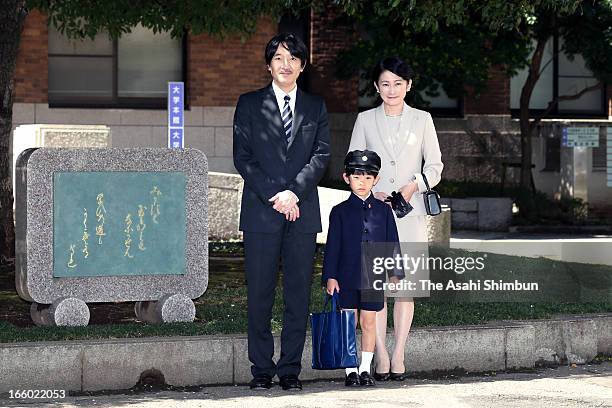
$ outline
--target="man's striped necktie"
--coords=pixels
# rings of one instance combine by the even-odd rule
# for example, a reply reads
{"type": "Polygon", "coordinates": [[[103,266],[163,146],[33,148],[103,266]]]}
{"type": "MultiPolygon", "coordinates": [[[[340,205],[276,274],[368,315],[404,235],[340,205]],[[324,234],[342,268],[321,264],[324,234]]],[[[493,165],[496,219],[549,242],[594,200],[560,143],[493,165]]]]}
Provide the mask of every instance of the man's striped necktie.
{"type": "Polygon", "coordinates": [[[292,126],[292,114],[289,102],[291,97],[287,95],[284,98],[285,102],[282,115],[282,118],[286,141],[288,145],[291,136],[292,126]]]}

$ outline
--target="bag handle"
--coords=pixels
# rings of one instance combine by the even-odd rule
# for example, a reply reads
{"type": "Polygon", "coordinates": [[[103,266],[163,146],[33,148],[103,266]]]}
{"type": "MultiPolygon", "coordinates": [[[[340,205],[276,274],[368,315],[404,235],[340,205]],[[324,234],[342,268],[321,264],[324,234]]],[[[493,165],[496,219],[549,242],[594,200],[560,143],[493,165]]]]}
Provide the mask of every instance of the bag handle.
{"type": "Polygon", "coordinates": [[[332,307],[331,311],[338,311],[337,307],[339,302],[338,296],[338,293],[335,289],[332,295],[327,295],[323,310],[325,312],[330,299],[331,299],[332,303],[332,307]]]}
{"type": "Polygon", "coordinates": [[[429,186],[429,184],[425,175],[422,171],[421,174],[422,176],[427,189],[427,191],[430,191],[431,190],[429,186]]]}

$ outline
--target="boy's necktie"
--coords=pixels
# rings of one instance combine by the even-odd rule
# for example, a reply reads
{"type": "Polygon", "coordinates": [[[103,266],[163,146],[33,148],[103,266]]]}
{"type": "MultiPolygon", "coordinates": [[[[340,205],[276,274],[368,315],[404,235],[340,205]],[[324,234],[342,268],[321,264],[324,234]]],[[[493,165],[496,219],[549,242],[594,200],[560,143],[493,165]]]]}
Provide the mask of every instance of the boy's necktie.
{"type": "Polygon", "coordinates": [[[287,95],[284,98],[285,102],[282,115],[282,118],[286,141],[287,145],[291,136],[292,126],[292,114],[289,102],[291,97],[287,95]]]}

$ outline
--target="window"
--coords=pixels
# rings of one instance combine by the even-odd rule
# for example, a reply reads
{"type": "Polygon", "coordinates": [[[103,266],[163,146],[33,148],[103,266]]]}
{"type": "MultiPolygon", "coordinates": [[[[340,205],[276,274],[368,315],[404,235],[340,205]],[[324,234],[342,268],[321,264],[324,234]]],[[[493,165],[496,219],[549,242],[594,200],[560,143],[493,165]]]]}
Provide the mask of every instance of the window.
{"type": "Polygon", "coordinates": [[[438,85],[437,91],[438,95],[433,97],[428,95],[423,91],[420,94],[424,101],[426,101],[429,105],[422,107],[426,110],[437,116],[460,116],[462,108],[458,98],[451,98],[448,96],[440,83],[436,81],[438,85]]]}
{"type": "MultiPolygon", "coordinates": [[[[417,105],[413,103],[414,98],[412,98],[411,91],[408,93],[407,102],[417,108],[423,109],[431,113],[436,116],[458,116],[461,112],[461,107],[458,99],[448,97],[442,86],[438,82],[437,96],[429,96],[423,91],[420,92],[420,96],[428,105],[417,105]]],[[[370,87],[373,88],[374,86],[371,79],[365,77],[365,71],[361,70],[359,84],[360,94],[358,102],[360,111],[376,107],[381,101],[377,93],[371,93],[370,87]]]]}
{"type": "Polygon", "coordinates": [[[151,30],[138,26],[133,28],[131,33],[124,34],[120,39],[113,41],[105,34],[99,34],[92,40],[72,40],[61,34],[53,27],[49,27],[49,102],[50,106],[107,107],[142,107],[161,108],[165,106],[167,81],[184,81],[184,48],[182,40],[171,38],[168,32],[154,34],[151,30]]]}
{"type": "MultiPolygon", "coordinates": [[[[546,44],[541,66],[541,75],[534,89],[530,103],[530,109],[534,114],[545,110],[548,106],[549,102],[562,95],[573,95],[585,88],[596,84],[597,80],[585,65],[585,60],[577,54],[571,62],[565,54],[558,52],[562,47],[562,38],[551,38],[546,44]]],[[[550,113],[550,117],[598,117],[607,116],[605,101],[605,92],[603,88],[585,93],[578,99],[560,102],[550,113]]],[[[525,68],[515,76],[511,78],[511,108],[514,114],[518,114],[520,107],[520,94],[528,74],[528,68],[525,68]]]]}

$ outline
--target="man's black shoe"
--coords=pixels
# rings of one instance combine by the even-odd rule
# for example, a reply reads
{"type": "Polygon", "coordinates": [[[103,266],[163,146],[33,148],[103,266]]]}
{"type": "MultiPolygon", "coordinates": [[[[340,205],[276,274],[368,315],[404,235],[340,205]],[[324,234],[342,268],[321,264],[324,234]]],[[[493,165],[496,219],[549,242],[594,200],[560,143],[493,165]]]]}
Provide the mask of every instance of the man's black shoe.
{"type": "Polygon", "coordinates": [[[360,383],[361,386],[375,386],[376,384],[374,379],[369,372],[365,371],[359,375],[360,383]]]}
{"type": "Polygon", "coordinates": [[[346,376],[345,381],[345,386],[349,387],[360,386],[360,379],[357,373],[355,372],[351,372],[346,376]]]}
{"type": "Polygon", "coordinates": [[[302,384],[297,375],[285,375],[280,377],[280,381],[279,383],[283,390],[302,390],[302,384]]]}
{"type": "Polygon", "coordinates": [[[261,374],[254,377],[249,384],[251,390],[266,390],[271,388],[272,386],[272,377],[268,375],[264,374],[261,374]]]}

